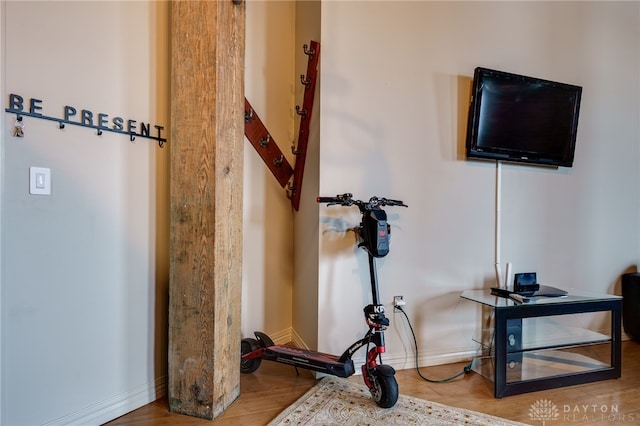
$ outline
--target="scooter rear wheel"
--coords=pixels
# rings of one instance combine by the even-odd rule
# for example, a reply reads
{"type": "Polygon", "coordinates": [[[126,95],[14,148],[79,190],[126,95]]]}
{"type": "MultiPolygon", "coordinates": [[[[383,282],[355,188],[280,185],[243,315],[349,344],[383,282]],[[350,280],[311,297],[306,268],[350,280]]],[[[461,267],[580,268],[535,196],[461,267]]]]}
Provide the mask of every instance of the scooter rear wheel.
{"type": "MultiPolygon", "coordinates": [[[[251,359],[245,360],[241,358],[241,362],[240,369],[241,373],[246,374],[252,373],[258,369],[261,363],[262,358],[258,357],[251,359]]],[[[252,352],[260,347],[259,343],[256,339],[252,338],[245,338],[241,340],[241,354],[243,355],[252,352]]]]}
{"type": "Polygon", "coordinates": [[[396,404],[399,394],[398,385],[394,375],[384,375],[381,373],[376,371],[371,373],[371,379],[373,387],[370,390],[374,400],[381,408],[391,408],[396,404]]]}

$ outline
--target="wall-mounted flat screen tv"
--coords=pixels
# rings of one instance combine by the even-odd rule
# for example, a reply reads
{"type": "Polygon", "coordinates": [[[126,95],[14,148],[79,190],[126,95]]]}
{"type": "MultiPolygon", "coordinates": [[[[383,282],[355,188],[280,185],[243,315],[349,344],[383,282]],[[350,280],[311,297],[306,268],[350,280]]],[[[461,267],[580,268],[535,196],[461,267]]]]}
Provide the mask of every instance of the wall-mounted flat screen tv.
{"type": "Polygon", "coordinates": [[[582,88],[578,86],[478,67],[475,69],[469,113],[466,148],[468,158],[539,164],[539,165],[572,167],[575,148],[582,88]]]}

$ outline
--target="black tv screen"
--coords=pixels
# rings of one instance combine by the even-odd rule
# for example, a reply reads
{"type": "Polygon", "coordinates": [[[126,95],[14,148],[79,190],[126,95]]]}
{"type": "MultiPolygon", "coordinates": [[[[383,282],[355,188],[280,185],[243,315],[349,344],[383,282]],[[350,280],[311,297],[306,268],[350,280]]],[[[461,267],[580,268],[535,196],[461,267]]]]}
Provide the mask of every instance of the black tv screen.
{"type": "Polygon", "coordinates": [[[469,115],[466,146],[467,158],[473,158],[538,164],[542,165],[571,167],[573,164],[582,87],[479,67],[475,69],[469,115]]]}

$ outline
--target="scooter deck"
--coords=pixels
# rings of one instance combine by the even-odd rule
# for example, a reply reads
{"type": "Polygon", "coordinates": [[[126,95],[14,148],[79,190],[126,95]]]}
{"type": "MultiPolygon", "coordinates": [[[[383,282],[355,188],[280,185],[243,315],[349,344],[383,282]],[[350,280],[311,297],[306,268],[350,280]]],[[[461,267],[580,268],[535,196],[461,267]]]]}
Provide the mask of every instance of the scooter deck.
{"type": "Polygon", "coordinates": [[[355,371],[353,361],[350,359],[344,363],[339,361],[337,356],[320,352],[282,345],[276,345],[265,348],[262,358],[302,368],[332,375],[345,378],[353,375],[355,371]]]}

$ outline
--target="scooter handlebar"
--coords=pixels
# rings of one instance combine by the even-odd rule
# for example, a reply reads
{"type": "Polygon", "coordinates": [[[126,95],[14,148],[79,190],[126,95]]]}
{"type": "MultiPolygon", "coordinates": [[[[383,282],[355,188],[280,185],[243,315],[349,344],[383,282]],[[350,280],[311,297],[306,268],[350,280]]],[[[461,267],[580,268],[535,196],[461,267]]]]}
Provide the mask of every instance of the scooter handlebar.
{"type": "Polygon", "coordinates": [[[354,204],[354,200],[352,200],[352,193],[346,193],[344,194],[338,195],[334,197],[317,197],[317,203],[327,203],[328,205],[332,205],[339,204],[345,206],[350,206],[354,204]]]}
{"type": "Polygon", "coordinates": [[[401,206],[408,207],[403,201],[384,198],[375,196],[370,198],[369,202],[360,201],[362,200],[353,200],[351,193],[346,193],[332,197],[317,197],[317,203],[327,203],[327,205],[334,205],[338,204],[344,206],[348,206],[357,205],[362,211],[371,210],[381,206],[401,206]]]}
{"type": "Polygon", "coordinates": [[[403,201],[390,199],[382,198],[379,204],[383,205],[394,206],[399,206],[408,207],[403,201]]]}

